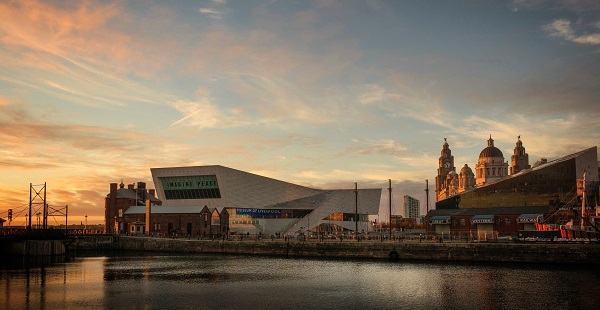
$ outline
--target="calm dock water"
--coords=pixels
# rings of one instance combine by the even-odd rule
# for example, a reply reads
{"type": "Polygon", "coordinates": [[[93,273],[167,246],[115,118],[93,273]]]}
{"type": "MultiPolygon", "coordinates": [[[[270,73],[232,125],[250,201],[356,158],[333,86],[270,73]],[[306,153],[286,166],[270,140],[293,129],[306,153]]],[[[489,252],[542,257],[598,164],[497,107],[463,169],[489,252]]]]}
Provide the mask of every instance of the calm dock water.
{"type": "Polygon", "coordinates": [[[3,265],[0,275],[0,309],[7,309],[595,309],[600,302],[597,290],[600,285],[600,270],[583,266],[522,264],[471,264],[365,260],[313,259],[226,255],[187,255],[131,253],[75,257],[62,262],[32,264],[13,261],[3,265]]]}

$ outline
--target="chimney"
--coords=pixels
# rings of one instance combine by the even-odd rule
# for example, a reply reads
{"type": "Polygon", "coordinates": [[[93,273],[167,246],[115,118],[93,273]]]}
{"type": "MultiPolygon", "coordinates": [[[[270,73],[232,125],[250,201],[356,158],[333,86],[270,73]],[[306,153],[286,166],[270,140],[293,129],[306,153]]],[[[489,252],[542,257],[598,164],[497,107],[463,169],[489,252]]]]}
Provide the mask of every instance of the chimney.
{"type": "Polygon", "coordinates": [[[110,183],[110,191],[109,198],[111,198],[116,197],[117,189],[117,183],[110,183]]]}
{"type": "Polygon", "coordinates": [[[135,188],[134,189],[135,184],[128,184],[128,190],[134,190],[135,188]]]}
{"type": "Polygon", "coordinates": [[[151,196],[156,197],[155,194],[155,189],[149,189],[148,192],[151,196]]]}

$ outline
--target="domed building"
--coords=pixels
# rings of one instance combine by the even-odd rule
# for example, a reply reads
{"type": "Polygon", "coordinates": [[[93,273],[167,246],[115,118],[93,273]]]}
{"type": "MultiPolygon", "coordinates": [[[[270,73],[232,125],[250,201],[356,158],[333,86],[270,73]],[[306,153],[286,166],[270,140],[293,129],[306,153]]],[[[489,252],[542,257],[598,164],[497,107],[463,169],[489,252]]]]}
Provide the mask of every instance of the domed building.
{"type": "Polygon", "coordinates": [[[504,157],[501,150],[494,146],[494,141],[490,135],[488,142],[488,146],[481,151],[476,168],[476,185],[479,186],[498,180],[508,175],[508,163],[504,161],[504,157]]]}
{"type": "Polygon", "coordinates": [[[469,168],[467,164],[465,164],[463,168],[461,170],[459,176],[459,192],[462,192],[469,189],[474,187],[475,185],[475,176],[470,167],[469,168]]]}
{"type": "Polygon", "coordinates": [[[472,235],[481,240],[492,237],[505,236],[542,236],[546,238],[565,236],[557,229],[563,225],[577,227],[600,221],[597,211],[600,200],[600,173],[598,155],[596,146],[551,160],[542,158],[531,167],[522,142],[518,136],[509,171],[502,152],[494,146],[494,142],[490,135],[487,146],[480,153],[474,175],[466,164],[457,175],[454,169],[454,163],[448,143],[445,141],[436,178],[436,198],[435,209],[428,212],[426,230],[431,233],[463,237],[472,235]]]}
{"type": "MultiPolygon", "coordinates": [[[[466,191],[488,184],[498,181],[508,176],[509,169],[508,164],[505,160],[502,151],[494,145],[494,141],[490,135],[485,148],[481,151],[475,168],[475,172],[466,164],[461,168],[460,173],[456,173],[456,169],[454,165],[454,157],[451,152],[448,142],[445,137],[439,161],[438,175],[436,177],[436,202],[466,191]]],[[[528,162],[528,155],[525,150],[519,136],[512,158],[511,175],[525,169],[530,169],[531,167],[528,162]]]]}

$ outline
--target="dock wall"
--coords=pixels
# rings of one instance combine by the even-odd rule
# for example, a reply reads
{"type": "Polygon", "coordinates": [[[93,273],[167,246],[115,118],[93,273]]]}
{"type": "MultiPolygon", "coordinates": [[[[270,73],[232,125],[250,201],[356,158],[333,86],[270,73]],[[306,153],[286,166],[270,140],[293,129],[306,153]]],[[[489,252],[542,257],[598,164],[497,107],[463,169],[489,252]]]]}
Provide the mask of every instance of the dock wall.
{"type": "Polygon", "coordinates": [[[59,240],[10,240],[2,243],[2,250],[6,255],[23,256],[45,256],[64,255],[66,252],[66,247],[63,241],[59,240]]]}
{"type": "Polygon", "coordinates": [[[157,238],[122,236],[116,236],[112,248],[118,250],[193,253],[207,253],[268,255],[292,257],[316,257],[382,259],[485,262],[561,263],[600,264],[600,244],[544,244],[522,243],[415,243],[407,242],[365,242],[347,241],[343,242],[331,241],[322,242],[312,241],[285,241],[281,240],[269,241],[221,241],[157,238]]]}

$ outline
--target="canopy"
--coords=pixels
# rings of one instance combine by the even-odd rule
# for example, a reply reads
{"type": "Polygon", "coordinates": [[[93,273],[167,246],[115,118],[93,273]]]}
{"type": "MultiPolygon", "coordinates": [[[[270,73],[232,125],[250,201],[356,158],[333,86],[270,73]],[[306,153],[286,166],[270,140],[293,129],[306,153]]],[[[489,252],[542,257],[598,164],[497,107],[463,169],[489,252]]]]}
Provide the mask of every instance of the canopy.
{"type": "Polygon", "coordinates": [[[450,218],[452,218],[448,215],[446,216],[432,216],[430,219],[430,224],[450,224],[450,218]]]}
{"type": "Polygon", "coordinates": [[[520,223],[535,223],[542,219],[543,218],[543,214],[522,214],[517,218],[517,222],[520,223]]]}
{"type": "Polygon", "coordinates": [[[471,223],[474,224],[493,224],[494,222],[494,215],[492,214],[488,215],[476,215],[471,218],[471,223]]]}

